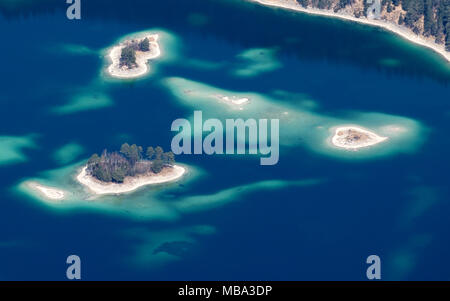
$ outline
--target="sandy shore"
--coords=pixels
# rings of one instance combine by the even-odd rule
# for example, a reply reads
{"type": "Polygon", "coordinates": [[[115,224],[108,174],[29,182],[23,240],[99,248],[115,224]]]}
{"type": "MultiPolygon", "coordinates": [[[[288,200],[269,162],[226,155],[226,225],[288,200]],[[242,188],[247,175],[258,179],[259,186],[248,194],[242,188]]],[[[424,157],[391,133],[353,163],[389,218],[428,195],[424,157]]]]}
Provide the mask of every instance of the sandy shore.
{"type": "Polygon", "coordinates": [[[58,201],[65,199],[68,193],[64,191],[56,188],[42,185],[36,182],[27,182],[26,185],[29,188],[37,192],[42,196],[47,199],[51,200],[58,201]]]}
{"type": "Polygon", "coordinates": [[[326,16],[343,19],[368,25],[381,27],[394,33],[412,42],[430,48],[439,54],[449,62],[450,62],[450,52],[446,51],[444,45],[440,45],[427,40],[415,34],[408,28],[390,22],[379,20],[371,20],[364,17],[358,18],[348,15],[340,13],[335,13],[332,11],[313,8],[305,8],[298,3],[284,0],[248,0],[246,1],[255,2],[264,5],[284,8],[309,14],[326,16]]]}
{"type": "Polygon", "coordinates": [[[374,145],[382,142],[388,139],[387,137],[382,137],[366,129],[356,126],[342,126],[335,128],[334,135],[331,140],[331,142],[334,146],[350,150],[355,150],[366,147],[374,145]]]}
{"type": "Polygon", "coordinates": [[[122,50],[126,45],[126,41],[120,44],[111,48],[108,55],[111,61],[111,65],[107,69],[109,74],[114,77],[126,79],[131,78],[136,78],[145,75],[149,71],[148,60],[158,58],[161,54],[160,46],[158,42],[159,36],[158,34],[152,34],[143,37],[138,40],[140,41],[147,37],[150,42],[150,51],[144,52],[136,51],[136,61],[137,67],[130,69],[126,67],[120,67],[120,59],[122,50]]]}
{"type": "Polygon", "coordinates": [[[98,180],[86,173],[86,166],[84,166],[76,177],[77,181],[88,188],[93,193],[98,195],[113,194],[119,194],[131,192],[143,186],[171,182],[178,180],[186,173],[186,168],[175,164],[173,167],[166,167],[158,174],[145,175],[134,177],[129,177],[125,178],[124,183],[105,183],[98,180]]]}
{"type": "Polygon", "coordinates": [[[218,94],[216,94],[212,96],[228,104],[236,106],[239,106],[247,104],[250,102],[250,99],[245,97],[241,98],[235,96],[231,96],[231,97],[218,94]]]}

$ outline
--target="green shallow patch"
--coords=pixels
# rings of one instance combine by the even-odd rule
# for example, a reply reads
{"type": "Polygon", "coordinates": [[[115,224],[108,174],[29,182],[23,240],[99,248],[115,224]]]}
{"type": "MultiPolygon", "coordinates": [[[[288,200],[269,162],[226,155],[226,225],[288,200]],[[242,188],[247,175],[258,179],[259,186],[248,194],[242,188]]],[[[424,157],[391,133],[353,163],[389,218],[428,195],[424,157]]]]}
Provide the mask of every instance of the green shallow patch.
{"type": "Polygon", "coordinates": [[[65,165],[77,159],[84,152],[84,148],[80,144],[73,142],[72,142],[62,146],[53,153],[53,159],[61,165],[65,165]]]}
{"type": "Polygon", "coordinates": [[[281,63],[276,57],[276,50],[272,48],[253,48],[255,49],[250,49],[243,52],[237,56],[239,62],[235,68],[233,69],[232,74],[238,77],[252,77],[257,76],[263,73],[270,72],[278,69],[282,67],[281,63]]]}
{"type": "Polygon", "coordinates": [[[430,211],[430,209],[438,204],[440,200],[444,200],[446,198],[440,194],[443,192],[437,187],[430,186],[426,185],[421,185],[416,182],[413,188],[407,190],[405,193],[408,196],[402,218],[398,220],[400,227],[412,227],[418,219],[428,212],[430,211]]]}
{"type": "MultiPolygon", "coordinates": [[[[296,181],[273,180],[256,182],[223,189],[218,191],[203,195],[190,194],[189,187],[191,182],[205,176],[204,172],[195,167],[184,165],[188,171],[184,178],[172,183],[144,186],[134,192],[117,195],[96,196],[86,190],[84,186],[77,182],[75,178],[83,164],[80,162],[57,169],[43,172],[36,177],[25,179],[14,188],[14,192],[37,202],[45,207],[64,212],[75,210],[94,210],[100,213],[119,215],[123,217],[141,220],[154,220],[171,221],[179,219],[181,215],[201,210],[209,210],[241,199],[249,194],[263,190],[276,190],[294,186],[301,187],[321,184],[321,179],[308,179],[296,181]],[[64,191],[66,195],[65,200],[50,200],[34,189],[30,188],[30,182],[64,191]]],[[[203,228],[199,230],[210,231],[203,228]]]]}
{"type": "Polygon", "coordinates": [[[42,172],[38,176],[22,180],[13,190],[15,193],[36,201],[40,204],[58,211],[69,211],[77,209],[84,210],[95,210],[101,212],[139,219],[171,220],[178,218],[178,213],[167,205],[166,201],[160,201],[171,199],[173,195],[184,189],[184,186],[197,177],[201,176],[202,172],[194,167],[183,165],[188,168],[188,172],[181,181],[170,183],[144,186],[133,192],[125,194],[115,195],[96,196],[91,193],[81,184],[76,180],[76,176],[85,162],[82,161],[56,169],[42,172]],[[42,185],[58,189],[67,192],[67,197],[63,200],[50,200],[29,186],[30,181],[42,185]]]}
{"type": "Polygon", "coordinates": [[[317,149],[317,151],[323,154],[347,160],[362,159],[374,159],[380,157],[402,154],[411,154],[416,152],[422,145],[426,139],[429,130],[413,119],[381,113],[367,113],[353,112],[349,115],[349,119],[340,119],[342,120],[324,122],[321,126],[317,127],[315,132],[309,138],[309,146],[317,149]],[[331,144],[331,138],[334,134],[334,128],[338,126],[344,126],[346,125],[355,125],[360,126],[388,139],[378,144],[356,150],[348,150],[337,148],[331,144]],[[352,120],[349,124],[347,120],[352,120]]]}
{"type": "Polygon", "coordinates": [[[397,67],[401,65],[401,61],[397,59],[391,58],[384,58],[379,60],[379,64],[386,67],[397,67]]]}
{"type": "Polygon", "coordinates": [[[46,51],[47,51],[52,54],[56,54],[59,55],[64,52],[64,55],[75,55],[80,56],[93,55],[97,55],[98,51],[87,46],[79,44],[64,43],[60,44],[56,43],[57,44],[53,43],[45,47],[46,51]]]}
{"type": "Polygon", "coordinates": [[[169,228],[165,230],[155,231],[151,231],[146,228],[134,228],[124,231],[123,235],[135,243],[130,244],[131,255],[122,258],[127,265],[131,264],[137,268],[155,268],[161,266],[166,263],[180,260],[189,256],[194,253],[196,248],[198,248],[198,238],[214,234],[216,230],[213,226],[207,225],[197,225],[193,226],[169,228]]]}
{"type": "Polygon", "coordinates": [[[285,180],[271,180],[261,181],[239,186],[237,186],[219,191],[211,194],[190,196],[176,202],[175,204],[178,209],[187,212],[192,212],[206,210],[218,207],[237,200],[241,199],[245,196],[254,192],[269,190],[280,190],[289,187],[305,187],[319,185],[325,181],[322,179],[308,179],[304,180],[291,181],[285,180]]]}
{"type": "Polygon", "coordinates": [[[84,111],[100,109],[112,106],[114,103],[106,94],[100,93],[84,93],[75,96],[71,99],[64,105],[57,106],[51,109],[53,113],[61,115],[78,113],[84,111]]]}
{"type": "Polygon", "coordinates": [[[23,162],[27,161],[27,157],[24,153],[24,149],[32,149],[37,147],[35,143],[33,135],[26,136],[0,136],[0,166],[3,165],[14,164],[23,162]]]}
{"type": "MultiPolygon", "coordinates": [[[[307,95],[278,90],[273,92],[270,96],[257,93],[227,90],[184,78],[176,77],[162,79],[162,84],[179,102],[193,111],[202,110],[203,121],[209,118],[215,118],[221,120],[224,124],[226,119],[279,119],[279,141],[281,146],[296,147],[303,147],[307,150],[340,159],[368,159],[404,153],[412,153],[418,150],[427,138],[428,129],[415,120],[404,117],[374,112],[342,111],[337,114],[330,115],[320,112],[320,102],[307,95]],[[333,128],[350,124],[366,128],[381,136],[390,138],[385,142],[353,151],[338,148],[331,145],[330,140],[333,135],[333,128]],[[234,105],[217,99],[216,95],[250,99],[248,103],[241,105],[234,105]]],[[[193,125],[193,115],[188,118],[193,125]]]]}
{"type": "Polygon", "coordinates": [[[407,279],[414,271],[417,268],[420,257],[424,251],[430,244],[433,240],[433,237],[429,234],[425,234],[415,234],[402,240],[404,241],[395,251],[388,255],[385,261],[385,273],[387,280],[402,280],[407,279]]]}

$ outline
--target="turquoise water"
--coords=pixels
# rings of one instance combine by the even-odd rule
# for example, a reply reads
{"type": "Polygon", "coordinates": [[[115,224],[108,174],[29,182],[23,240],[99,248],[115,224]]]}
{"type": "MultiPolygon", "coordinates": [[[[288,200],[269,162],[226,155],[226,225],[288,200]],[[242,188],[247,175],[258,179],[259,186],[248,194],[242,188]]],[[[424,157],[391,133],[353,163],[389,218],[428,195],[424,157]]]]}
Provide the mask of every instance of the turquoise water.
{"type": "Polygon", "coordinates": [[[56,1],[26,2],[4,5],[0,19],[0,32],[4,41],[0,50],[3,70],[0,94],[0,202],[0,279],[65,279],[66,257],[75,254],[81,257],[83,280],[365,280],[367,256],[374,254],[381,256],[383,280],[447,280],[449,267],[444,258],[450,248],[447,216],[450,209],[447,170],[450,145],[446,132],[450,118],[450,65],[430,50],[413,45],[383,30],[331,19],[298,14],[237,1],[166,1],[158,4],[132,0],[126,5],[92,0],[83,4],[81,21],[69,21],[65,16],[65,6],[56,1]],[[177,160],[188,167],[189,172],[181,182],[141,189],[132,194],[92,198],[72,179],[77,170],[92,153],[119,148],[123,142],[170,147],[172,121],[178,118],[192,119],[194,110],[202,110],[205,118],[280,118],[280,162],[274,166],[259,166],[259,155],[180,155],[177,160]],[[110,78],[105,74],[107,49],[119,41],[142,31],[159,32],[163,56],[151,63],[151,72],[143,79],[122,81],[110,78]],[[333,127],[342,124],[358,124],[390,138],[387,143],[356,152],[333,149],[328,142],[333,127]],[[50,203],[25,187],[29,180],[70,191],[70,198],[61,204],[50,203]],[[240,110],[210,98],[211,93],[251,98],[251,102],[240,110]]]}

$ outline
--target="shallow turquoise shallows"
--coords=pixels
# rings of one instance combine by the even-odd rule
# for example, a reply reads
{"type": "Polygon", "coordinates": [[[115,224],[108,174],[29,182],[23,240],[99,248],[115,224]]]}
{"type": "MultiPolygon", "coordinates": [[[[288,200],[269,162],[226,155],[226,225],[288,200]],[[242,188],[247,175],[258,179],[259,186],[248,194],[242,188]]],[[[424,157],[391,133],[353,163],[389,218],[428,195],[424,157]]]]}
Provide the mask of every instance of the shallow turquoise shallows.
{"type": "Polygon", "coordinates": [[[98,1],[82,1],[82,20],[67,20],[65,1],[2,3],[0,14],[1,57],[0,112],[0,280],[65,280],[68,256],[74,254],[81,258],[83,280],[365,280],[368,255],[380,255],[384,280],[448,280],[450,193],[449,189],[450,145],[450,64],[434,52],[383,30],[339,20],[290,12],[236,0],[98,1]],[[173,135],[170,124],[179,117],[192,121],[196,110],[202,111],[203,119],[279,119],[280,153],[278,165],[260,166],[260,155],[179,155],[176,159],[190,171],[179,182],[142,188],[128,195],[92,197],[74,178],[91,154],[118,149],[123,142],[170,148],[173,135]],[[120,41],[141,32],[159,33],[162,56],[150,62],[150,72],[142,78],[131,80],[113,79],[106,73],[108,49],[120,41]],[[333,147],[329,141],[338,125],[359,125],[389,139],[372,147],[354,152],[333,147]],[[29,188],[30,181],[67,191],[69,196],[64,202],[51,202],[29,188]],[[250,102],[238,108],[218,99],[218,95],[248,98],[250,102]]]}

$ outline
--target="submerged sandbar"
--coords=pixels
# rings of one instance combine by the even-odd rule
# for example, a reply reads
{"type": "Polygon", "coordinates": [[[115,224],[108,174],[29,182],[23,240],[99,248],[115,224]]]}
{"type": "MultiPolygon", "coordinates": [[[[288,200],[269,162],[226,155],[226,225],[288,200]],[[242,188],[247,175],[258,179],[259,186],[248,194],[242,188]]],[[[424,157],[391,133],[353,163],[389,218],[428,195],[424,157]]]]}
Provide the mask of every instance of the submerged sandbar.
{"type": "Polygon", "coordinates": [[[355,150],[366,147],[372,146],[382,142],[389,138],[380,136],[375,133],[357,126],[340,126],[335,129],[334,135],[331,140],[331,143],[335,146],[341,148],[355,150]]]}

